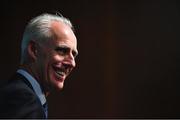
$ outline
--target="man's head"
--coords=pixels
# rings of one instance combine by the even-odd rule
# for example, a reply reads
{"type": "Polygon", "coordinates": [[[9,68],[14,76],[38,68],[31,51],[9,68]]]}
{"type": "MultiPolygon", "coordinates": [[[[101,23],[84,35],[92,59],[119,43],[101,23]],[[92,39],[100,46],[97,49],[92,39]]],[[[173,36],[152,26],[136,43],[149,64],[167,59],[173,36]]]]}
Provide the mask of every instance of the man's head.
{"type": "Polygon", "coordinates": [[[31,20],[27,26],[24,33],[22,42],[21,51],[21,63],[38,81],[43,87],[45,90],[49,90],[49,88],[53,87],[58,89],[62,89],[63,87],[65,78],[66,78],[75,66],[75,58],[78,53],[77,48],[77,41],[73,31],[73,27],[70,21],[67,19],[61,16],[54,15],[48,14],[43,14],[31,20]]]}

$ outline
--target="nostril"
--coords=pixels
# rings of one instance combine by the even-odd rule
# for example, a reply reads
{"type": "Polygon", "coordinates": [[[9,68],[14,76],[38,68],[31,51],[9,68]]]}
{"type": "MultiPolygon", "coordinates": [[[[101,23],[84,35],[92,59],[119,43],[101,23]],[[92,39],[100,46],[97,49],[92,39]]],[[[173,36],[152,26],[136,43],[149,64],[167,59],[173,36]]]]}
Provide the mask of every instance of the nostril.
{"type": "Polygon", "coordinates": [[[67,66],[75,67],[75,60],[73,59],[67,59],[65,60],[64,60],[63,64],[67,66]]]}
{"type": "Polygon", "coordinates": [[[70,62],[63,62],[63,66],[66,68],[69,68],[73,66],[70,62]]]}

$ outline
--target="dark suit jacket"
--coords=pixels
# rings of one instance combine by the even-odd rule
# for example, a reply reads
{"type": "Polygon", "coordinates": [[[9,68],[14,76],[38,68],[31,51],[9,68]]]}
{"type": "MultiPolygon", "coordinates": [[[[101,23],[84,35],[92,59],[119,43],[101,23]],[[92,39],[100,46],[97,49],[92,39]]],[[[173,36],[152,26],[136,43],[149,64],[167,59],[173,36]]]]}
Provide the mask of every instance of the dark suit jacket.
{"type": "Polygon", "coordinates": [[[17,73],[6,83],[5,87],[2,88],[1,86],[0,91],[0,118],[42,118],[40,119],[45,118],[45,115],[43,107],[38,97],[33,90],[33,89],[30,83],[29,82],[25,77],[18,73],[17,73]]]}

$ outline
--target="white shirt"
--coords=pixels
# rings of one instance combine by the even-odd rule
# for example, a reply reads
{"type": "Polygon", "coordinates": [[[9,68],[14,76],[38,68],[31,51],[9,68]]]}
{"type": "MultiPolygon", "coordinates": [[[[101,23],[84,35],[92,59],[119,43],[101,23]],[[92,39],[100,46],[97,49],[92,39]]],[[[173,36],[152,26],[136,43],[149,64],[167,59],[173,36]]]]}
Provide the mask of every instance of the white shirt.
{"type": "Polygon", "coordinates": [[[29,73],[22,69],[18,69],[17,72],[18,73],[22,75],[29,81],[33,88],[40,101],[42,105],[46,103],[46,101],[45,94],[43,93],[41,88],[39,84],[35,79],[34,77],[29,74],[29,73]]]}

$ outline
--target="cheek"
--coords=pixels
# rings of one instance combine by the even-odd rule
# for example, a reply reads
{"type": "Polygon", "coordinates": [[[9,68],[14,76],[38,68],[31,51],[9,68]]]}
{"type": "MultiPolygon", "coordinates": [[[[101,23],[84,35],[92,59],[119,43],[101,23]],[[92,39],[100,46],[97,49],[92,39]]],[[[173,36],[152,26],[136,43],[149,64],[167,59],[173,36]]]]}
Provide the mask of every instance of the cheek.
{"type": "Polygon", "coordinates": [[[53,65],[57,64],[61,64],[62,60],[63,62],[63,57],[57,54],[52,54],[54,55],[48,56],[47,60],[46,58],[46,62],[45,65],[46,63],[46,68],[48,73],[47,73],[49,76],[50,81],[52,79],[54,79],[54,72],[53,65]]]}
{"type": "Polygon", "coordinates": [[[50,72],[46,75],[50,75],[48,77],[49,81],[53,81],[51,80],[55,79],[54,76],[54,71],[51,66],[50,68],[49,66],[48,72],[50,72]]]}
{"type": "Polygon", "coordinates": [[[54,61],[58,61],[56,62],[61,61],[62,61],[64,57],[60,55],[57,54],[52,57],[54,61]]]}
{"type": "Polygon", "coordinates": [[[54,76],[54,73],[53,64],[55,64],[61,61],[58,59],[58,56],[52,56],[50,57],[49,57],[46,63],[44,64],[46,64],[46,68],[48,72],[50,78],[51,80],[54,76]]]}
{"type": "Polygon", "coordinates": [[[50,57],[51,56],[49,56],[46,54],[43,55],[43,56],[39,58],[39,61],[37,65],[40,66],[41,72],[42,70],[43,77],[45,80],[49,79],[49,72],[51,69],[51,61],[52,61],[50,57]]]}

